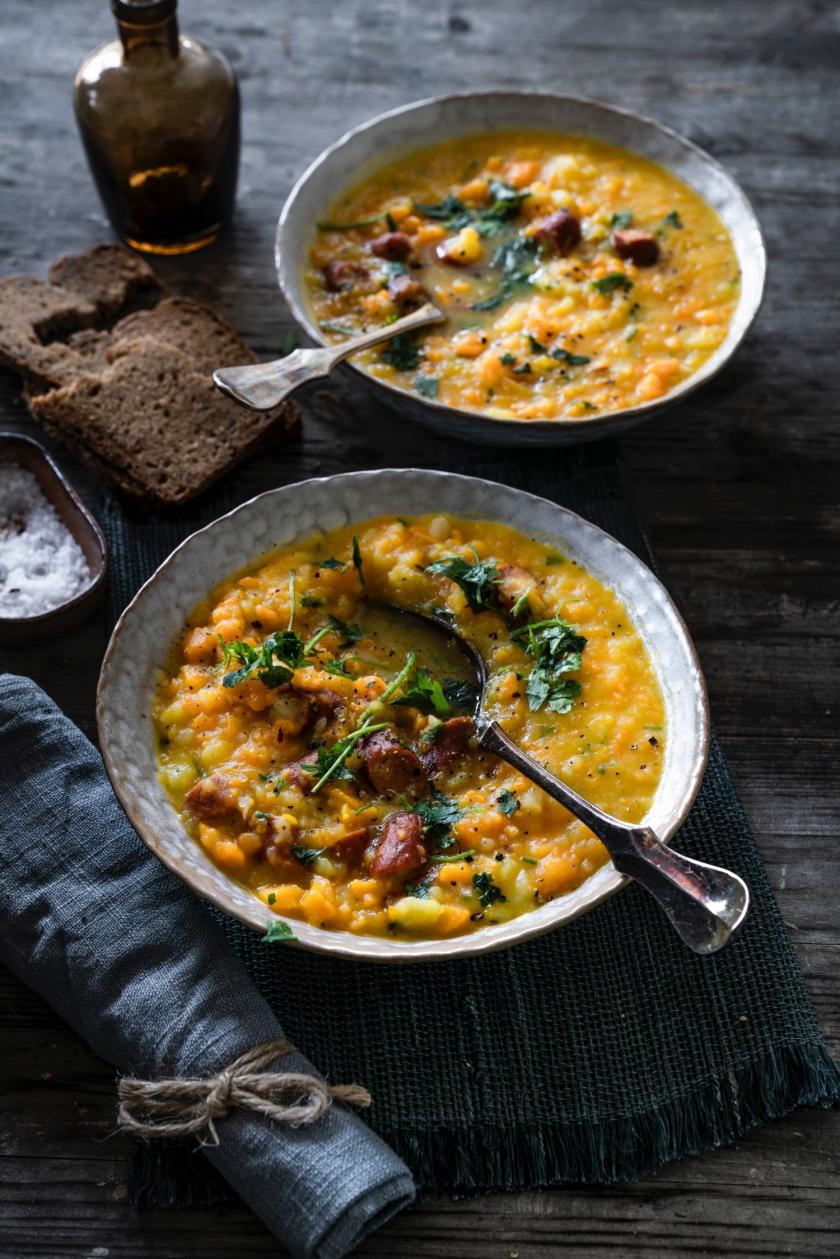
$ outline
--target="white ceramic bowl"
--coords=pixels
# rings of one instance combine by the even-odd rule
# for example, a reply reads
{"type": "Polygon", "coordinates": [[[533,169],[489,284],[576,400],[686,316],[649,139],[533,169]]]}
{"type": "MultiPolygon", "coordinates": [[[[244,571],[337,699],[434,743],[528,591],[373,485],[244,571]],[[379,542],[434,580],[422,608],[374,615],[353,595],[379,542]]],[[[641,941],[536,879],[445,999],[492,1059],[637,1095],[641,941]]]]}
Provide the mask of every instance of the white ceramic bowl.
{"type": "Polygon", "coordinates": [[[510,421],[439,403],[375,377],[350,363],[346,365],[408,417],[446,435],[496,445],[569,445],[599,438],[630,427],[686,396],[721,370],[739,346],[757,314],[765,288],[766,254],[760,226],[748,199],[730,174],[708,154],[671,130],[650,119],[591,100],[551,93],[491,91],[451,95],[415,102],[379,116],[346,134],[316,159],[297,182],[285,204],[276,231],[275,260],[279,282],[292,313],[314,342],[327,344],[314,317],[304,282],[305,265],[316,231],[316,225],[339,194],[405,153],[448,139],[513,128],[529,128],[584,135],[633,150],[672,170],[712,205],[730,231],[741,270],[740,298],[725,341],[696,373],[659,400],[586,419],[510,421]]]}
{"type": "MultiPolygon", "coordinates": [[[[630,614],[651,656],[664,698],[668,731],[662,776],[646,822],[667,842],[677,831],[695,798],[707,760],[709,724],[705,686],[695,651],[682,619],[661,583],[633,553],[600,529],[566,509],[522,491],[478,479],[433,471],[386,470],[346,474],[303,482],[260,495],[185,540],[146,583],[118,621],[104,659],[98,687],[99,742],[116,794],[136,829],[153,852],[200,895],[255,930],[262,931],[277,917],[256,897],[222,873],[184,829],[157,778],[155,743],[150,715],[156,676],[190,612],[213,586],[274,549],[380,514],[411,515],[434,512],[500,521],[557,546],[614,590],[630,614]]],[[[509,922],[453,939],[395,941],[321,929],[293,920],[296,942],[309,949],[373,961],[395,962],[470,955],[508,946],[563,925],[619,889],[627,881],[608,863],[579,888],[509,922]]]]}

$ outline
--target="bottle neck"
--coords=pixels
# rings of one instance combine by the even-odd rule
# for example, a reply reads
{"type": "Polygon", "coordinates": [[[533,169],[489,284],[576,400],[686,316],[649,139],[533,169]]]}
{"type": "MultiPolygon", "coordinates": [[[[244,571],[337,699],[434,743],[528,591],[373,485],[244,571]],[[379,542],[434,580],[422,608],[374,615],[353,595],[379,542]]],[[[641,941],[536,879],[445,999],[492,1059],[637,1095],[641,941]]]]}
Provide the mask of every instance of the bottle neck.
{"type": "MultiPolygon", "coordinates": [[[[131,5],[127,3],[114,5],[117,28],[126,59],[130,59],[142,50],[154,48],[159,54],[167,57],[176,58],[179,53],[179,36],[177,18],[174,4],[170,6],[160,6],[171,9],[168,13],[162,14],[158,20],[142,20],[139,10],[136,18],[130,13],[131,5]]],[[[138,10],[142,9],[142,5],[137,5],[138,10]]]]}

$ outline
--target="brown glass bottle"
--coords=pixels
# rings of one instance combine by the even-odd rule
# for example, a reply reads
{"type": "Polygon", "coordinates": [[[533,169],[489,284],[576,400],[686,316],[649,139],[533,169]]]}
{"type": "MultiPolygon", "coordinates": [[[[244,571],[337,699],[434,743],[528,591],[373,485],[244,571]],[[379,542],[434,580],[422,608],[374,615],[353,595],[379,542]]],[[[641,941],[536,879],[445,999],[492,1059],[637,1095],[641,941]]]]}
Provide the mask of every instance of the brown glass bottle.
{"type": "Polygon", "coordinates": [[[240,105],[236,77],[225,57],[178,31],[175,0],[111,0],[120,36],[93,51],[80,66],[75,82],[75,111],[84,146],[103,205],[116,230],[131,247],[148,252],[174,254],[192,251],[213,242],[232,215],[238,170],[240,135],[240,105]]]}

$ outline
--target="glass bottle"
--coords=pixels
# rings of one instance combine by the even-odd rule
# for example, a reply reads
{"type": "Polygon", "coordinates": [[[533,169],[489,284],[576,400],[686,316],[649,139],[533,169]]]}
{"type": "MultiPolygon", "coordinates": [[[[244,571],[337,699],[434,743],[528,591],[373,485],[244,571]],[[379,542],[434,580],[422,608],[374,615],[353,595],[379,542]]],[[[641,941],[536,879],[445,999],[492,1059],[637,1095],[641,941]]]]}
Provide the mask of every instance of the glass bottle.
{"type": "Polygon", "coordinates": [[[232,214],[238,170],[240,135],[240,106],[237,79],[225,57],[186,35],[179,35],[175,0],[111,0],[120,36],[91,52],[77,71],[74,88],[76,118],[89,162],[104,208],[118,233],[134,249],[161,254],[179,254],[199,249],[215,240],[232,214]]]}

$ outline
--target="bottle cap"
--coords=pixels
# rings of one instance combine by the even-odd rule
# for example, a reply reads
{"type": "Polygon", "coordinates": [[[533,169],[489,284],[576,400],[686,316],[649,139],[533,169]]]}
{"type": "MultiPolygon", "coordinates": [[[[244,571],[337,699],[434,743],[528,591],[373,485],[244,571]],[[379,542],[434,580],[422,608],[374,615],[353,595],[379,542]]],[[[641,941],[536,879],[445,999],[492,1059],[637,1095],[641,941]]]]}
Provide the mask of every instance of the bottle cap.
{"type": "Polygon", "coordinates": [[[112,11],[118,20],[137,26],[145,26],[159,24],[174,14],[176,10],[177,0],[111,0],[112,11]]]}

